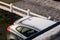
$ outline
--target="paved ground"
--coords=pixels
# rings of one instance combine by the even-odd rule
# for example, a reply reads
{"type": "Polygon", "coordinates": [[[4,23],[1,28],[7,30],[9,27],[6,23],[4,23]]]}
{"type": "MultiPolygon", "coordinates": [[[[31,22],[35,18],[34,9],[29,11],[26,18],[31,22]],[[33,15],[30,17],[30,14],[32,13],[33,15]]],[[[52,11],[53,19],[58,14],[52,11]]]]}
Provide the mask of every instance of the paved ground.
{"type": "MultiPolygon", "coordinates": [[[[60,19],[60,10],[58,9],[56,9],[52,7],[44,6],[38,3],[34,0],[33,1],[31,0],[30,1],[24,0],[26,1],[21,1],[14,3],[14,5],[21,8],[27,10],[25,9],[29,9],[33,12],[44,16],[50,16],[55,19],[59,21],[60,19]]],[[[40,2],[42,0],[38,1],[40,2]]]]}
{"type": "Polygon", "coordinates": [[[21,0],[19,0],[0,0],[1,1],[8,3],[13,3],[19,1],[21,0]]]}
{"type": "Polygon", "coordinates": [[[34,3],[45,6],[51,7],[55,8],[60,9],[60,2],[52,0],[24,0],[24,1],[28,2],[26,1],[34,3]]]}

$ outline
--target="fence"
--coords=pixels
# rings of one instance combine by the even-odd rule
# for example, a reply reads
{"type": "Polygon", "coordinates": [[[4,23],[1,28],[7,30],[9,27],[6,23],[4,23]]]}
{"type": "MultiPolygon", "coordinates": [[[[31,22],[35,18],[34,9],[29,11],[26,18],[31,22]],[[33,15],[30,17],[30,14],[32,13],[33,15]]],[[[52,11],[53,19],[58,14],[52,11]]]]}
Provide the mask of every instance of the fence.
{"type": "Polygon", "coordinates": [[[28,10],[24,10],[24,9],[19,8],[13,5],[12,3],[8,4],[7,3],[0,1],[0,8],[7,11],[12,12],[18,15],[23,17],[26,16],[26,14],[29,16],[29,13],[30,15],[36,16],[41,18],[44,18],[44,19],[50,19],[50,17],[47,18],[47,17],[45,17],[32,12],[30,12],[29,8],[28,10]],[[24,13],[19,12],[21,11],[24,12],[24,13]],[[25,14],[24,14],[25,13],[25,14]]]}

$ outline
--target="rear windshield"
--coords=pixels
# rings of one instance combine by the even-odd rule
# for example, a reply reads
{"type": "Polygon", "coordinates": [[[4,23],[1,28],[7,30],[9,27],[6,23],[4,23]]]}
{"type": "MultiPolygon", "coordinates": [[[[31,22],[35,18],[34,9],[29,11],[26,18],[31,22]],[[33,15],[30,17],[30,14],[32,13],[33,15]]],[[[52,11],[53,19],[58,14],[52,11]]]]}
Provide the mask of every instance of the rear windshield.
{"type": "Polygon", "coordinates": [[[28,37],[38,32],[32,29],[21,26],[18,26],[16,29],[16,30],[25,36],[28,37]]]}

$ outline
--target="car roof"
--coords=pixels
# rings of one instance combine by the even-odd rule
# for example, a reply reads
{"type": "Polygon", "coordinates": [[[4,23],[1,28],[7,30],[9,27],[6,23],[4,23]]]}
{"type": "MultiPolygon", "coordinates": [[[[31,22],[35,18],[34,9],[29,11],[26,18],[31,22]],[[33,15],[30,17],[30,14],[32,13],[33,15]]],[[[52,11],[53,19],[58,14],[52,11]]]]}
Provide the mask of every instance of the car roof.
{"type": "Polygon", "coordinates": [[[42,30],[54,24],[55,22],[56,24],[56,22],[49,20],[36,17],[31,17],[27,19],[25,19],[25,20],[21,22],[23,24],[32,26],[40,30],[42,30]]]}

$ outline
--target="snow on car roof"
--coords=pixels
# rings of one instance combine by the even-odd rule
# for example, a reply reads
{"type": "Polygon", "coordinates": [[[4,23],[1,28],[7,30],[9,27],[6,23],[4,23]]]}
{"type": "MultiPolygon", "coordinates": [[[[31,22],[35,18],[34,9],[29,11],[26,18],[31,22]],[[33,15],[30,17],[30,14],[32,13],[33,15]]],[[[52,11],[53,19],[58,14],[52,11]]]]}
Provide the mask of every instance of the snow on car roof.
{"type": "Polygon", "coordinates": [[[49,20],[36,17],[30,17],[30,18],[23,21],[22,22],[23,24],[32,26],[39,29],[40,30],[42,30],[54,24],[55,22],[56,24],[56,22],[49,20]]]}

